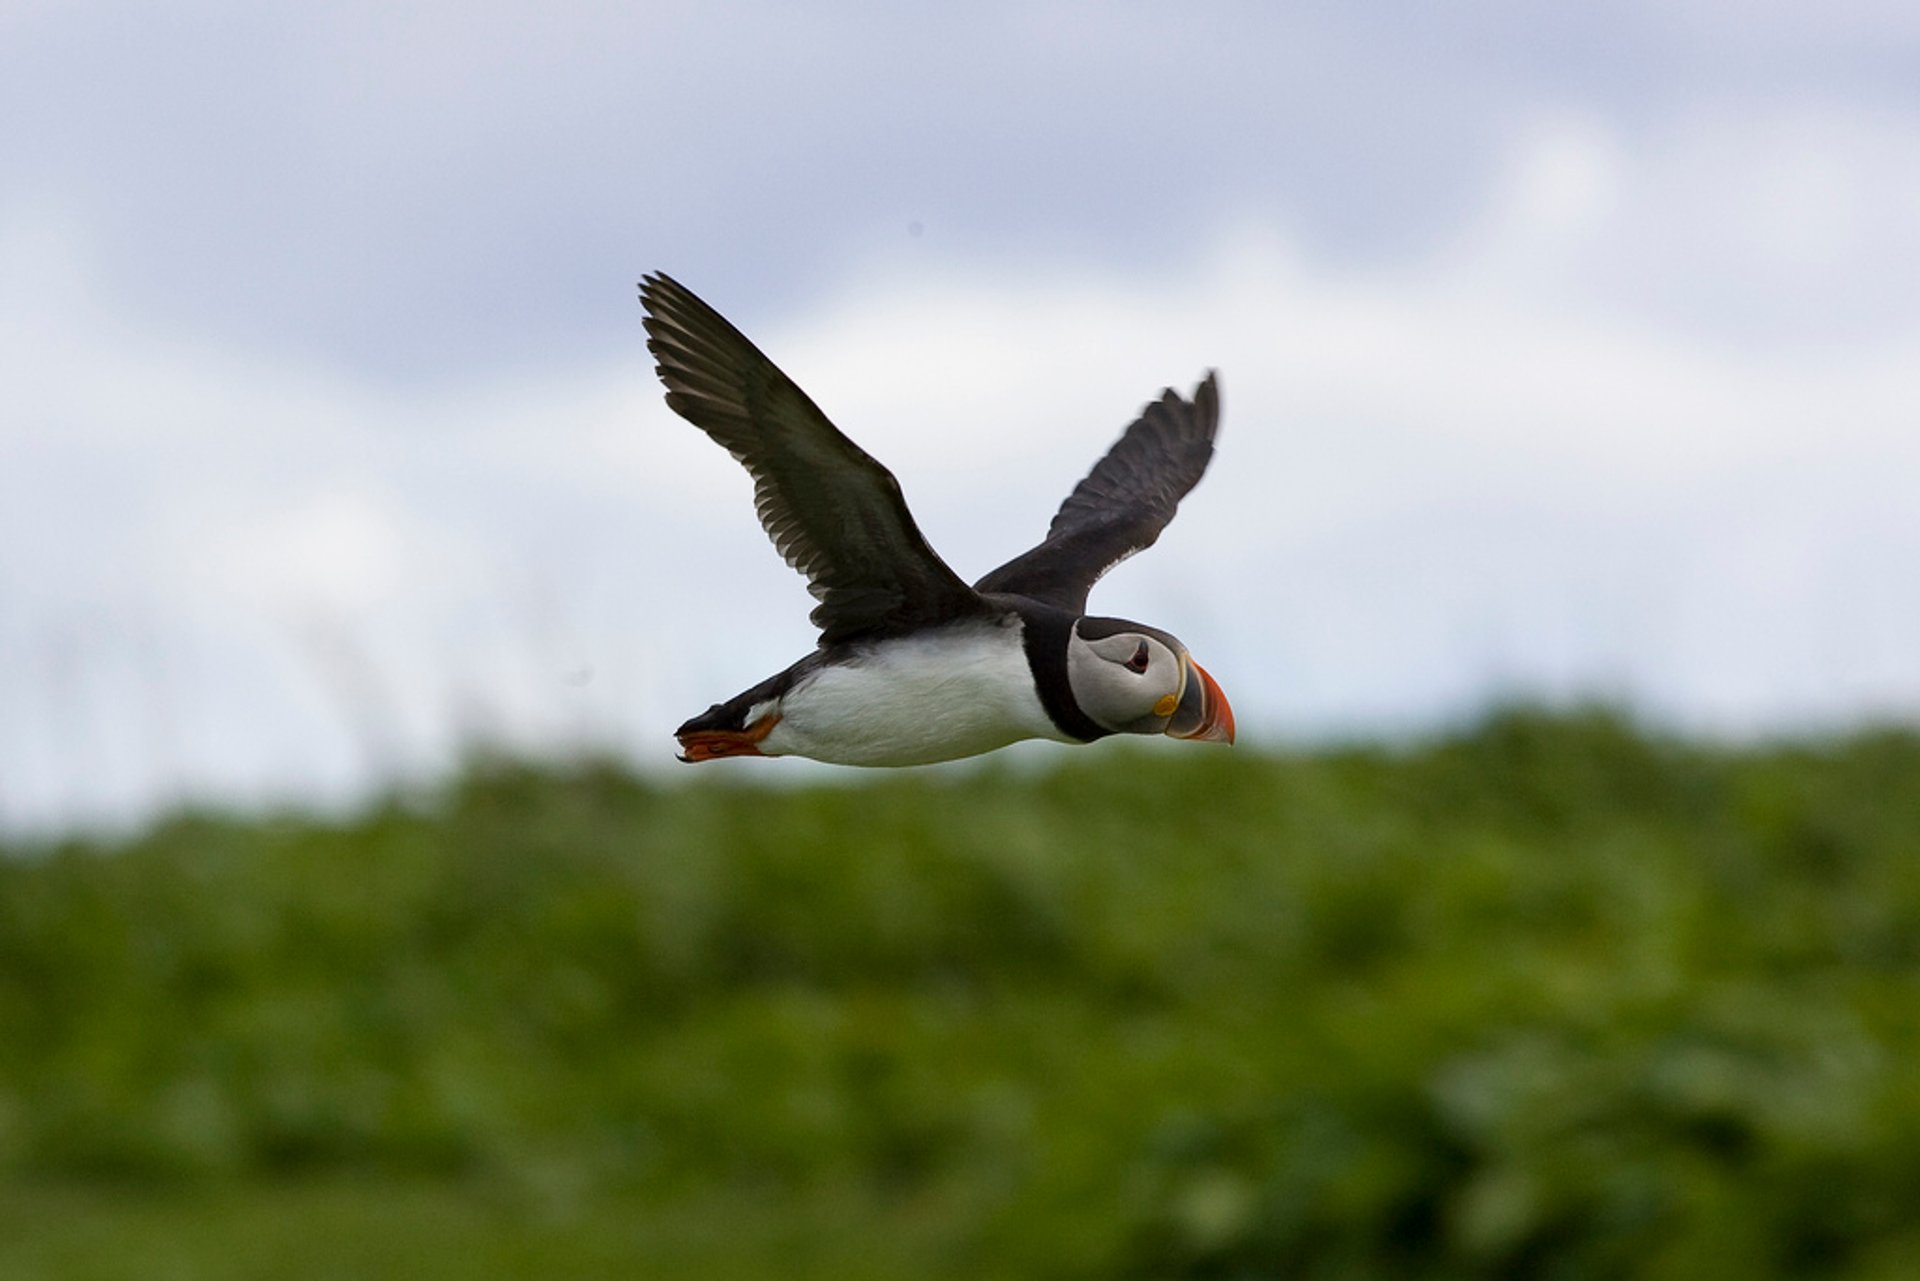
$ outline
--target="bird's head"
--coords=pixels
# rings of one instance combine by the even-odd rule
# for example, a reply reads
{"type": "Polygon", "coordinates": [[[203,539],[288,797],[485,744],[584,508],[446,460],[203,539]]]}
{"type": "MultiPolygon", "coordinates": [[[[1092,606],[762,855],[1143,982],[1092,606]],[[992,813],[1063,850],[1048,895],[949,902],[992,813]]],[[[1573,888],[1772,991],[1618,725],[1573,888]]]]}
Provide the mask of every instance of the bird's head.
{"type": "Polygon", "coordinates": [[[1166,734],[1178,738],[1233,742],[1234,718],[1225,695],[1212,677],[1191,658],[1183,644],[1167,632],[1122,619],[1083,617],[1074,622],[1068,638],[1067,675],[1073,698],[1081,710],[1101,728],[1117,733],[1166,734]]]}

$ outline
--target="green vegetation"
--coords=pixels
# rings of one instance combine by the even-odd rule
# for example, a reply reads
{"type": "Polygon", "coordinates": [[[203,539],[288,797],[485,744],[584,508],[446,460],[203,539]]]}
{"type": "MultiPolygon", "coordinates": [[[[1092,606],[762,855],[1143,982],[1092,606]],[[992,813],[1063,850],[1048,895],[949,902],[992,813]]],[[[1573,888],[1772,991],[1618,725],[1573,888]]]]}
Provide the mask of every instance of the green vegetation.
{"type": "Polygon", "coordinates": [[[1099,750],[1036,773],[902,774],[807,790],[756,787],[753,769],[712,769],[663,787],[602,764],[558,769],[480,762],[430,802],[386,804],[354,820],[181,815],[128,842],[11,851],[0,863],[0,1274],[9,1278],[182,1276],[1032,1278],[1909,1277],[1920,1275],[1920,734],[1884,730],[1827,742],[1732,749],[1661,740],[1608,715],[1511,712],[1432,745],[1275,755],[1243,750],[1099,750]]]}

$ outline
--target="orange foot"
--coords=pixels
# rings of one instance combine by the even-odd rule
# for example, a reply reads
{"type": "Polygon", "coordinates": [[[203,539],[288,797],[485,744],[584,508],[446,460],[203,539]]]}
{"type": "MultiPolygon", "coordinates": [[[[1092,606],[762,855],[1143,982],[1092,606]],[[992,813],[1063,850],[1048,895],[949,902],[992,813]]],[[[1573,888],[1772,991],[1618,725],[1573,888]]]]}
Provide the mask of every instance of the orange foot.
{"type": "Polygon", "coordinates": [[[679,742],[683,750],[679,760],[695,763],[731,756],[764,756],[758,745],[781,719],[778,713],[770,713],[742,731],[722,730],[698,730],[679,735],[679,742]]]}

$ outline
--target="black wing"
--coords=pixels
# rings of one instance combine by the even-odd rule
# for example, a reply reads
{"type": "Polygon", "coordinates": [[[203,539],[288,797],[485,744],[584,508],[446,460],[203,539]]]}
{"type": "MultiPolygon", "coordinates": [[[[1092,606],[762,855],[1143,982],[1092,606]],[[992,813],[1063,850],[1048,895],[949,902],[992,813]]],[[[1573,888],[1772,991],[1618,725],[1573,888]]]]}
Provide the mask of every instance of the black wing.
{"type": "Polygon", "coordinates": [[[1021,594],[1084,614],[1088,592],[1099,577],[1127,557],[1153,544],[1175,513],[1179,501],[1200,479],[1212,456],[1219,411],[1217,375],[1211,370],[1188,401],[1169,389],[1149,405],[1062,504],[1042,543],[989,573],[975,585],[979,591],[1021,594]]]}
{"type": "Polygon", "coordinates": [[[655,272],[640,285],[649,343],[670,408],[714,438],[745,466],[755,481],[755,511],[783,558],[805,576],[819,604],[811,613],[824,645],[869,634],[891,634],[985,610],[985,602],[939,558],[916,527],[894,475],[837,430],[802,391],[724,318],[671,278],[655,272]]]}

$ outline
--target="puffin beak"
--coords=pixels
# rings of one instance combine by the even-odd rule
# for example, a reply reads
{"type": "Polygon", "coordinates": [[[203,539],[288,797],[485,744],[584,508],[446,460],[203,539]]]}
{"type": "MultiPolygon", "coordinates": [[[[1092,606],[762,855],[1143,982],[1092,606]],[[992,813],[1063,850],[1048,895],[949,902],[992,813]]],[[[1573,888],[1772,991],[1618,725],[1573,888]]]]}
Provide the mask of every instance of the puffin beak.
{"type": "Polygon", "coordinates": [[[1189,656],[1182,654],[1182,660],[1187,669],[1187,679],[1179,702],[1164,731],[1167,735],[1182,739],[1233,742],[1235,734],[1233,714],[1223,691],[1210,675],[1189,656]]]}

